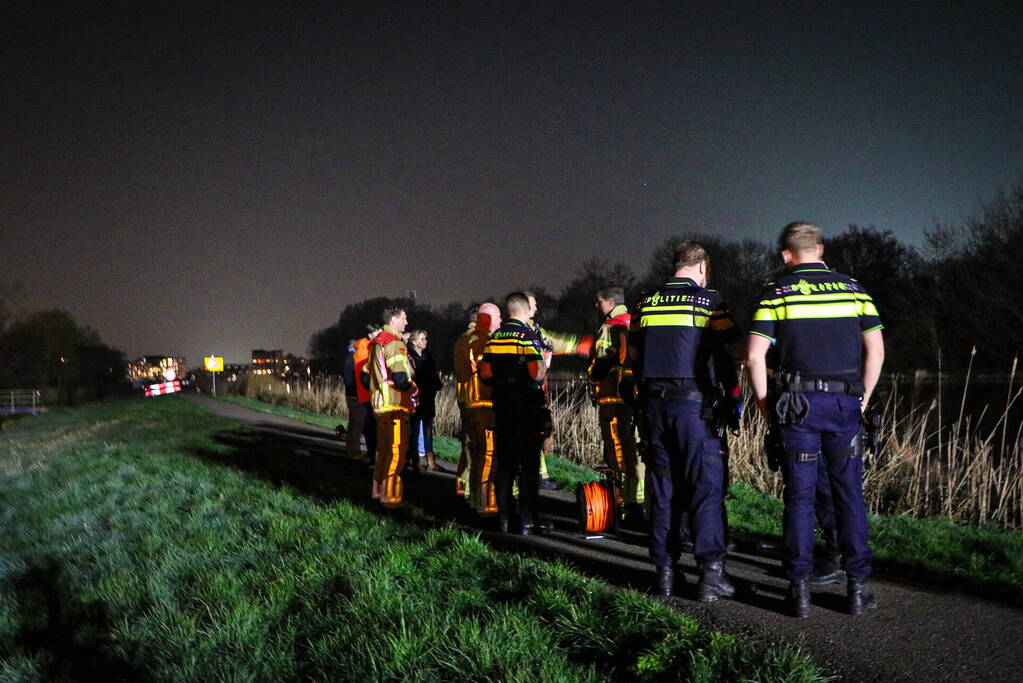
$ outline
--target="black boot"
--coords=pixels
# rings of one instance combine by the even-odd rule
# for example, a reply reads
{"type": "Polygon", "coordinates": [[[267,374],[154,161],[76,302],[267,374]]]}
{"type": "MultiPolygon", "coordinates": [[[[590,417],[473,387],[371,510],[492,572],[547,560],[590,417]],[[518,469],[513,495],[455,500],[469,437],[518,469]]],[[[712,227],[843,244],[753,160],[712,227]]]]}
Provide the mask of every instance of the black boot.
{"type": "Polygon", "coordinates": [[[672,597],[674,592],[674,571],[672,566],[657,566],[658,588],[658,595],[665,597],[672,597]]]}
{"type": "Polygon", "coordinates": [[[790,583],[788,600],[792,615],[800,619],[809,617],[811,609],[809,584],[807,579],[803,579],[802,581],[790,583]]]}
{"type": "Polygon", "coordinates": [[[808,580],[811,585],[823,585],[835,583],[839,583],[846,578],[846,573],[841,564],[841,553],[830,553],[822,563],[816,565],[809,577],[808,580]]]}
{"type": "Polygon", "coordinates": [[[624,505],[624,513],[622,519],[622,527],[638,532],[645,532],[647,529],[647,520],[645,506],[641,503],[628,503],[624,505]]]}
{"type": "Polygon", "coordinates": [[[876,609],[878,605],[876,598],[868,586],[865,580],[861,580],[849,578],[847,583],[848,591],[848,601],[850,614],[857,616],[861,616],[867,613],[867,611],[876,609]]]}
{"type": "Polygon", "coordinates": [[[730,598],[734,596],[735,589],[724,572],[724,562],[712,562],[703,566],[696,590],[697,601],[706,602],[712,602],[722,598],[730,598]]]}

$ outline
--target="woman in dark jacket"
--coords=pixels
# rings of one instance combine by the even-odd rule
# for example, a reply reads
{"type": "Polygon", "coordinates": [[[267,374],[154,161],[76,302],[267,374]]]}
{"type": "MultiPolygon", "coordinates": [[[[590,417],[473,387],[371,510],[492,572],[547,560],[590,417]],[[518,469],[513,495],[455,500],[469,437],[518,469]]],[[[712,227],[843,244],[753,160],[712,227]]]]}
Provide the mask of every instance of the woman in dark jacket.
{"type": "Polygon", "coordinates": [[[417,329],[411,333],[408,346],[409,356],[415,372],[415,382],[418,388],[418,406],[410,421],[410,445],[407,460],[417,472],[419,468],[419,455],[424,454],[426,462],[426,471],[437,471],[438,467],[433,449],[433,433],[432,426],[436,411],[435,398],[442,385],[436,365],[427,347],[428,340],[426,331],[417,329]]]}

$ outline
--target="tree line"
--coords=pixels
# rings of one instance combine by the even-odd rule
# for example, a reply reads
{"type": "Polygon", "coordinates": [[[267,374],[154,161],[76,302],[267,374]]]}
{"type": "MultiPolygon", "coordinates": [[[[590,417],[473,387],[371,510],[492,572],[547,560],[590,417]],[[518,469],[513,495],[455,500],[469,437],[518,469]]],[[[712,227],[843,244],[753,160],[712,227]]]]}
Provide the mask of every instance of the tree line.
{"type": "MultiPolygon", "coordinates": [[[[906,373],[919,369],[965,370],[974,351],[973,368],[1008,373],[1023,343],[1023,196],[1023,183],[1001,194],[959,224],[937,224],[926,232],[920,248],[901,242],[892,231],[854,225],[824,240],[826,265],[857,278],[873,296],[884,321],[888,369],[906,373]]],[[[740,326],[748,330],[762,287],[781,269],[777,246],[752,239],[734,240],[711,234],[681,233],[655,247],[645,271],[639,274],[627,265],[595,258],[580,263],[571,281],[556,295],[542,286],[523,287],[537,294],[541,323],[559,331],[591,334],[600,323],[593,294],[608,283],[624,286],[629,303],[661,284],[671,275],[672,251],[680,241],[691,239],[705,244],[711,255],[711,287],[722,292],[740,326]]],[[[401,304],[409,311],[410,327],[428,331],[433,354],[442,369],[450,370],[453,342],[467,326],[467,306],[459,301],[436,307],[410,299],[379,297],[346,306],[335,323],[313,334],[309,348],[315,372],[339,374],[349,340],[364,336],[366,322],[377,322],[384,307],[401,304]]],[[[481,293],[480,301],[501,302],[505,293],[481,293]]]]}
{"type": "Polygon", "coordinates": [[[20,315],[15,314],[15,304],[21,297],[21,286],[16,283],[0,283],[0,389],[41,389],[48,393],[44,400],[66,403],[107,396],[121,386],[125,378],[126,364],[123,352],[104,344],[95,331],[79,322],[70,314],[62,310],[35,311],[20,315]]]}

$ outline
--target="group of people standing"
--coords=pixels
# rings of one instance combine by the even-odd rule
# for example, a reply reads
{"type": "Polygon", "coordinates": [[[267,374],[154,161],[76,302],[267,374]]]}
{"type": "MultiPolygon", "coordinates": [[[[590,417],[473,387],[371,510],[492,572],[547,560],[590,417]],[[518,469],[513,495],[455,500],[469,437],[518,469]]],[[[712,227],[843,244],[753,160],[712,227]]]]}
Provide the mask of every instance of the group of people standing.
{"type": "Polygon", "coordinates": [[[368,460],[374,468],[373,496],[389,507],[400,507],[402,503],[401,472],[419,473],[421,459],[427,471],[436,471],[438,467],[433,446],[433,423],[436,413],[436,395],[443,386],[437,367],[428,349],[428,333],[420,328],[406,333],[407,313],[398,307],[384,310],[384,324],[369,323],[366,337],[350,341],[343,369],[343,376],[349,420],[346,435],[346,452],[355,454],[361,452],[360,439],[365,438],[368,460]],[[386,458],[378,457],[381,451],[388,453],[386,458]]]}
{"type": "MultiPolygon", "coordinates": [[[[534,322],[536,299],[527,292],[511,292],[505,299],[503,312],[491,302],[480,304],[454,350],[455,380],[464,436],[457,476],[458,491],[481,516],[496,518],[500,531],[532,535],[547,529],[537,514],[539,471],[553,429],[547,374],[553,352],[587,354],[590,395],[598,410],[606,465],[617,476],[624,517],[648,524],[650,556],[657,570],[659,594],[671,596],[676,586],[675,568],[689,538],[699,577],[695,595],[703,602],[732,597],[736,591],[724,570],[729,541],[724,498],[728,483],[728,432],[738,428],[741,400],[737,368],[746,363],[757,405],[770,422],[783,454],[780,465],[784,481],[783,565],[790,584],[788,601],[793,616],[809,617],[815,517],[830,520],[831,544],[847,577],[849,612],[860,615],[877,604],[866,583],[872,563],[862,485],[861,419],[880,375],[884,354],[881,323],[871,298],[858,282],[824,266],[822,233],[815,225],[799,222],[786,225],[778,241],[785,271],[762,292],[748,337],[740,332],[722,295],[709,287],[712,257],[701,244],[686,241],[675,251],[673,276],[660,288],[643,296],[630,315],[621,287],[607,286],[594,294],[603,321],[594,339],[551,335],[534,322]]],[[[354,344],[353,358],[364,357],[369,403],[377,427],[373,495],[387,508],[402,505],[402,466],[409,441],[409,419],[417,413],[417,399],[439,388],[435,367],[429,380],[409,358],[420,349],[410,352],[400,338],[407,322],[404,310],[388,309],[381,330],[354,344]]],[[[425,413],[417,419],[427,429],[425,413]]],[[[352,369],[359,378],[358,359],[352,369]]]]}

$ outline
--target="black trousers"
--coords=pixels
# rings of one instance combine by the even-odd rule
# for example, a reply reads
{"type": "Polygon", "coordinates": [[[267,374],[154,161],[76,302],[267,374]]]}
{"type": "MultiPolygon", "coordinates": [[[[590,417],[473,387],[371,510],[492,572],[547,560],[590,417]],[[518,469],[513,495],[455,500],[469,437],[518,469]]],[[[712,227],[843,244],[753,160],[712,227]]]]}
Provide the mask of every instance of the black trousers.
{"type": "Polygon", "coordinates": [[[517,476],[519,489],[519,520],[524,527],[538,523],[538,487],[540,456],[545,436],[545,426],[550,425],[550,414],[546,406],[526,404],[509,401],[499,403],[495,401],[495,432],[496,494],[500,519],[509,519],[514,511],[513,484],[517,476]]]}

